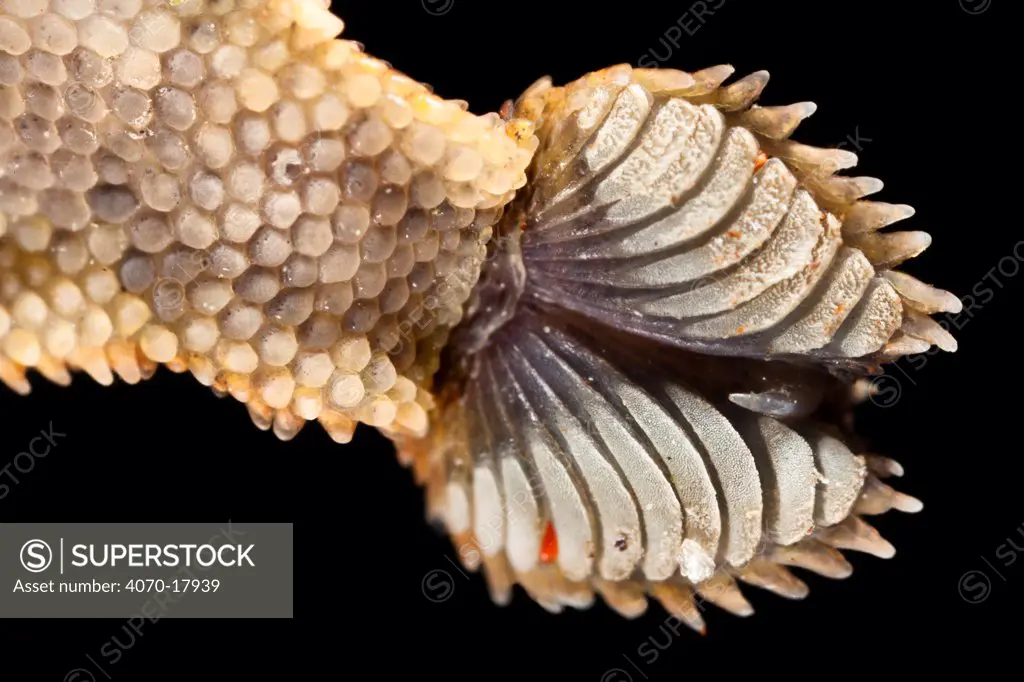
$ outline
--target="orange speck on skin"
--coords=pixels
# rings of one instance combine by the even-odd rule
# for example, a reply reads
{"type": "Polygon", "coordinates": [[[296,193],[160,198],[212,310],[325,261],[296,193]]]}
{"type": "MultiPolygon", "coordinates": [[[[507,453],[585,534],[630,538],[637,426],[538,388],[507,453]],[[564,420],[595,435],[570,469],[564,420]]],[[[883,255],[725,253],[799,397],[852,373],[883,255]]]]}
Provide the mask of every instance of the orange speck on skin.
{"type": "Polygon", "coordinates": [[[768,159],[767,153],[760,149],[755,159],[754,170],[755,173],[761,169],[764,166],[768,159]]]}
{"type": "Polygon", "coordinates": [[[520,119],[514,119],[506,123],[505,130],[507,136],[514,139],[519,142],[533,134],[533,124],[527,121],[520,119]]]}
{"type": "Polygon", "coordinates": [[[736,335],[743,334],[745,330],[745,326],[741,325],[742,326],[737,327],[735,331],[736,335]]]}
{"type": "Polygon", "coordinates": [[[556,532],[552,523],[548,520],[545,530],[540,549],[540,561],[543,563],[552,563],[557,559],[558,553],[558,542],[556,532]]]}
{"type": "Polygon", "coordinates": [[[727,236],[733,239],[737,239],[742,236],[742,232],[737,229],[731,229],[727,231],[727,236]]]}

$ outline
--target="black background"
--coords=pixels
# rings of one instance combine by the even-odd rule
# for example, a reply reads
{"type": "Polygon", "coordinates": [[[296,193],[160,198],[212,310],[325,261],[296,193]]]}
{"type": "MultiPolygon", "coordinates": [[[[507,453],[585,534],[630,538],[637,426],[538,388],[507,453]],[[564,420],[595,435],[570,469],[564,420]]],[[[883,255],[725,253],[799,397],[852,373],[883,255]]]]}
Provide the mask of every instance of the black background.
{"type": "MultiPolygon", "coordinates": [[[[447,97],[466,99],[477,113],[494,110],[546,73],[559,84],[610,64],[664,59],[665,66],[691,70],[731,62],[740,76],[762,68],[773,73],[761,103],[776,105],[813,99],[820,107],[795,136],[802,142],[859,151],[859,173],[883,178],[887,186],[876,198],[916,206],[917,216],[903,225],[932,233],[934,246],[902,269],[961,296],[973,295],[974,309],[950,319],[960,352],[906,359],[889,370],[883,406],[867,404],[858,413],[858,430],[908,471],[897,486],[925,501],[922,514],[879,516],[877,526],[899,551],[892,561],[852,554],[855,574],[844,582],[804,575],[812,594],[796,604],[752,588],[744,589],[758,613],[746,620],[709,608],[707,637],[681,630],[654,662],[636,652],[652,636],[664,645],[666,614],[657,606],[635,621],[624,620],[599,603],[587,611],[551,616],[519,592],[505,609],[491,604],[480,576],[463,577],[451,564],[452,546],[424,520],[421,495],[382,437],[365,429],[346,447],[336,445],[314,424],[288,444],[254,428],[240,403],[216,398],[190,377],[162,371],[143,385],[102,388],[84,376],[62,390],[35,376],[32,396],[21,398],[0,387],[0,467],[50,422],[68,437],[0,501],[0,521],[283,521],[296,523],[295,621],[162,621],[148,626],[108,673],[116,680],[245,678],[367,677],[376,678],[651,680],[755,670],[809,674],[874,673],[901,659],[982,664],[1014,658],[1003,640],[1015,636],[1024,581],[1024,560],[1007,563],[995,553],[1011,537],[1024,547],[1019,401],[1021,375],[1017,326],[1024,285],[1013,251],[1021,236],[1019,217],[1020,133],[1012,92],[1020,87],[1003,57],[1016,51],[1010,0],[930,0],[926,2],[752,2],[707,0],[715,15],[698,20],[685,2],[487,2],[480,0],[335,2],[347,24],[345,35],[447,97]],[[441,604],[425,599],[421,581],[435,568],[449,572],[454,592],[441,604]],[[979,575],[960,581],[969,571],[983,571],[991,582],[983,595],[979,575]]],[[[60,680],[122,631],[123,621],[7,621],[0,622],[0,664],[23,670],[5,679],[60,680]]]]}

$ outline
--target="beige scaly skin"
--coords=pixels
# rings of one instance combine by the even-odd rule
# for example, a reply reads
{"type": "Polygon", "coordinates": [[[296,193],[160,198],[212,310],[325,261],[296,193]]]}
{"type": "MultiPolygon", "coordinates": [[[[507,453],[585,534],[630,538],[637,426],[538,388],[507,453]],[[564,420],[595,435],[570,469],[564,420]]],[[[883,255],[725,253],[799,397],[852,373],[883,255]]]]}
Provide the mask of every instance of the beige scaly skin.
{"type": "Polygon", "coordinates": [[[0,381],[24,394],[30,369],[62,384],[78,369],[105,383],[146,379],[162,363],[246,404],[255,423],[287,440],[314,418],[339,442],[349,442],[357,422],[376,426],[398,441],[401,455],[426,486],[432,514],[445,520],[468,567],[484,566],[497,602],[518,582],[547,609],[588,605],[595,590],[626,616],[642,612],[649,594],[699,629],[695,592],[739,614],[750,611],[731,576],[798,598],[807,590],[783,565],[796,565],[839,578],[850,571],[836,547],[889,555],[893,550],[858,515],[921,506],[878,480],[901,471],[890,459],[854,456],[815,409],[850,391],[851,373],[936,344],[951,351],[956,345],[927,315],[958,307],[956,299],[890,269],[928,246],[924,233],[877,234],[877,229],[909,215],[907,208],[859,201],[877,183],[831,175],[856,161],[848,153],[800,146],[785,140],[810,107],[752,108],[768,77],[763,72],[720,88],[732,70],[722,66],[693,74],[614,67],[559,89],[542,80],[505,116],[474,116],[337,37],[344,26],[316,0],[0,0],[0,381]],[[703,361],[694,352],[722,356],[732,364],[703,361]]]}
{"type": "Polygon", "coordinates": [[[57,383],[69,382],[68,370],[84,370],[103,384],[119,377],[134,384],[163,363],[245,403],[257,425],[289,439],[309,420],[319,420],[335,440],[347,443],[358,421],[392,432],[425,433],[430,397],[426,391],[441,349],[474,283],[495,221],[518,187],[536,144],[528,124],[466,113],[464,103],[446,101],[337,36],[344,25],[315,0],[248,1],[3,0],[0,25],[0,378],[19,393],[29,389],[24,370],[33,368],[57,383]]]}

